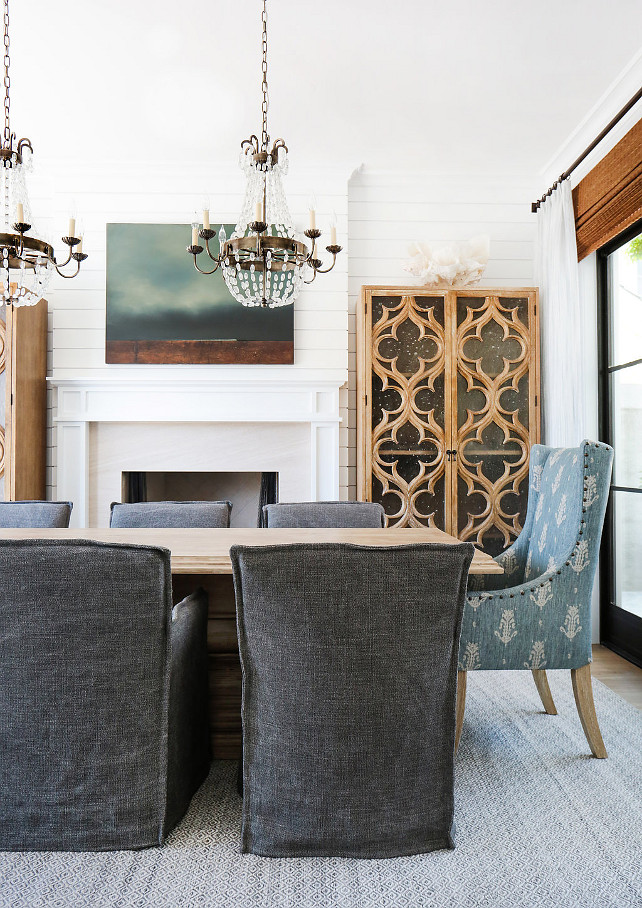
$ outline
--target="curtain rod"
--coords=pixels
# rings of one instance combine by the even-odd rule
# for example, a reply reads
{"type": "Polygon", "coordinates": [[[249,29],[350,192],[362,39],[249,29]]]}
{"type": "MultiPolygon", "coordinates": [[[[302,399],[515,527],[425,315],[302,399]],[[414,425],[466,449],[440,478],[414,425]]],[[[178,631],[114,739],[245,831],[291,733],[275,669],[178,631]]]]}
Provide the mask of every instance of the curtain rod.
{"type": "Polygon", "coordinates": [[[569,177],[576,168],[597,146],[614,127],[642,97],[642,87],[613,118],[594,140],[559,178],[553,184],[543,196],[531,205],[531,209],[532,213],[536,213],[541,204],[546,200],[557,187],[562,182],[569,177]]]}

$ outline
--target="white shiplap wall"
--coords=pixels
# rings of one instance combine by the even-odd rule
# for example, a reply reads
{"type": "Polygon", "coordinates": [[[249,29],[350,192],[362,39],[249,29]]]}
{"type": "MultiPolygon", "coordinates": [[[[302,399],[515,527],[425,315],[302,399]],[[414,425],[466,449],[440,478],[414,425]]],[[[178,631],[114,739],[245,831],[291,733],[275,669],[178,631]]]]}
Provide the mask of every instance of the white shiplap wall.
{"type": "Polygon", "coordinates": [[[490,259],[482,280],[484,286],[531,286],[533,282],[533,258],[536,223],[529,207],[534,194],[532,186],[505,179],[446,177],[427,174],[361,171],[354,174],[349,185],[348,220],[349,246],[349,371],[347,440],[348,493],[352,498],[356,492],[356,322],[355,309],[362,285],[414,285],[414,279],[401,268],[408,255],[408,246],[413,242],[444,243],[466,240],[483,233],[490,235],[490,259]]]}
{"type": "MultiPolygon", "coordinates": [[[[105,163],[82,169],[57,169],[48,174],[41,171],[32,182],[32,207],[38,215],[38,225],[53,238],[65,232],[72,199],[84,223],[84,250],[90,254],[74,281],[55,280],[47,295],[49,302],[49,353],[48,374],[60,378],[112,376],[137,378],[162,371],[166,377],[169,370],[178,380],[204,374],[221,379],[259,368],[266,378],[288,371],[302,375],[307,370],[346,371],[348,363],[347,298],[347,252],[340,256],[335,270],[304,289],[297,301],[295,313],[295,367],[265,366],[125,366],[105,364],[106,223],[121,222],[146,223],[189,223],[195,210],[200,210],[205,192],[210,196],[212,222],[235,222],[245,189],[242,174],[236,169],[216,170],[180,163],[175,170],[157,167],[118,167],[105,163]]],[[[347,199],[348,171],[339,169],[312,175],[297,173],[287,178],[286,191],[296,225],[306,228],[309,187],[314,186],[317,202],[317,223],[325,229],[333,212],[337,214],[338,242],[347,247],[347,199]]],[[[50,392],[49,405],[48,496],[56,494],[56,436],[50,392]]],[[[347,463],[344,457],[340,474],[341,495],[347,496],[347,463]]],[[[342,429],[342,449],[348,447],[345,417],[342,429]]],[[[347,392],[343,393],[342,407],[347,409],[347,392]]],[[[186,245],[190,235],[186,226],[186,245]]]]}

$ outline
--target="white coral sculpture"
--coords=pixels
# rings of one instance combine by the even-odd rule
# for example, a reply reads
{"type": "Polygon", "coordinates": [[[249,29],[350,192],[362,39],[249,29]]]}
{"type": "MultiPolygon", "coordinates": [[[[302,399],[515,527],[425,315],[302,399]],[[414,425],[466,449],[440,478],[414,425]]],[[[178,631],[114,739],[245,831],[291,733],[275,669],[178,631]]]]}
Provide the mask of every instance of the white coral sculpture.
{"type": "Polygon", "coordinates": [[[479,235],[465,242],[437,246],[424,243],[412,243],[408,250],[411,258],[402,264],[402,268],[414,276],[422,286],[446,285],[451,286],[465,286],[478,282],[482,276],[489,259],[490,244],[489,235],[479,235]]]}

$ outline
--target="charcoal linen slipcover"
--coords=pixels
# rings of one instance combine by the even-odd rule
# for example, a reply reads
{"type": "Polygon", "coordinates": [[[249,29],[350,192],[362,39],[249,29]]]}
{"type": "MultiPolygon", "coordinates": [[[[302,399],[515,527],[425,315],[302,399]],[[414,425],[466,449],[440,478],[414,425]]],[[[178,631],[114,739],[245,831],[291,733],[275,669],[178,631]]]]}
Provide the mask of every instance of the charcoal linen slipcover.
{"type": "Polygon", "coordinates": [[[385,512],[379,503],[348,501],[325,501],[323,502],[309,502],[269,504],[263,507],[264,526],[271,528],[378,528],[385,526],[385,512]]]}
{"type": "Polygon", "coordinates": [[[241,851],[270,856],[339,856],[381,858],[452,848],[454,744],[457,651],[468,569],[474,552],[473,545],[409,545],[378,547],[332,544],[301,544],[258,547],[233,546],[231,551],[237,606],[237,624],[243,676],[244,796],[241,851]]]}
{"type": "Polygon", "coordinates": [[[232,505],[230,501],[160,501],[162,502],[111,503],[110,527],[115,528],[228,528],[230,524],[230,516],[232,505]]]}
{"type": "Polygon", "coordinates": [[[68,528],[73,507],[72,502],[60,502],[28,500],[24,501],[0,502],[0,528],[68,528]]]}
{"type": "Polygon", "coordinates": [[[177,605],[172,616],[170,554],[166,549],[75,540],[0,541],[0,849],[85,851],[138,848],[159,844],[184,813],[195,790],[207,775],[210,761],[207,715],[206,595],[202,590],[177,605]]]}

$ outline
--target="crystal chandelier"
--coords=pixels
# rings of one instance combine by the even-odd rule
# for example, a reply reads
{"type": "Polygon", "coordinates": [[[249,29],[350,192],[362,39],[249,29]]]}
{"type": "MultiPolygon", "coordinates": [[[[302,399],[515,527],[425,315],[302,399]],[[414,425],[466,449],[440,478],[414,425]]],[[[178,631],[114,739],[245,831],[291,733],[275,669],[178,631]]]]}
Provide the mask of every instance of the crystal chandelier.
{"type": "Polygon", "coordinates": [[[229,239],[222,225],[218,231],[219,255],[210,251],[209,242],[217,233],[210,228],[209,210],[204,209],[202,227],[198,222],[192,223],[191,245],[186,249],[194,258],[194,265],[201,274],[213,274],[220,266],[228,288],[235,299],[245,306],[273,308],[292,304],[299,293],[303,283],[311,283],[318,273],[327,273],[334,267],[337,255],[343,248],[336,244],[336,225],[331,225],[330,242],[326,249],[333,259],[327,268],[323,268],[322,253],[317,242],[322,233],[316,226],[314,207],[310,208],[310,227],[303,233],[311,242],[311,248],[297,238],[283,189],[282,178],[288,171],[287,147],[281,138],[275,140],[271,148],[267,125],[268,101],[267,68],[267,0],[263,0],[262,25],[262,126],[261,141],[254,135],[241,143],[240,165],[247,179],[245,196],[239,219],[229,239]],[[197,258],[205,249],[214,266],[211,270],[201,270],[197,258]]]}
{"type": "Polygon", "coordinates": [[[31,171],[33,149],[29,139],[23,138],[18,141],[15,150],[13,144],[16,137],[10,129],[9,24],[8,0],[4,0],[4,52],[5,120],[4,133],[0,146],[0,167],[2,215],[3,220],[0,226],[0,288],[2,300],[15,306],[35,304],[44,296],[54,270],[66,278],[74,277],[80,269],[80,263],[88,257],[82,251],[82,237],[75,237],[75,219],[70,218],[68,235],[61,239],[69,248],[69,254],[64,262],[58,263],[55,258],[53,248],[47,241],[28,235],[32,224],[31,210],[26,188],[25,173],[31,171]],[[76,271],[66,274],[59,270],[73,259],[76,263],[76,271]]]}

